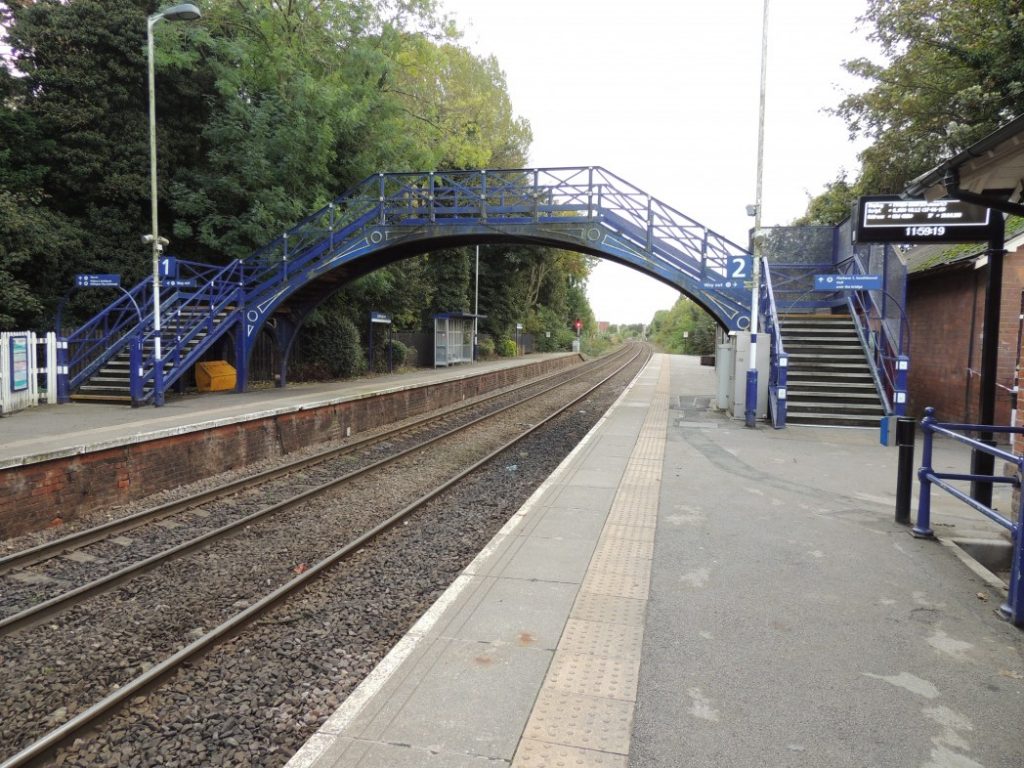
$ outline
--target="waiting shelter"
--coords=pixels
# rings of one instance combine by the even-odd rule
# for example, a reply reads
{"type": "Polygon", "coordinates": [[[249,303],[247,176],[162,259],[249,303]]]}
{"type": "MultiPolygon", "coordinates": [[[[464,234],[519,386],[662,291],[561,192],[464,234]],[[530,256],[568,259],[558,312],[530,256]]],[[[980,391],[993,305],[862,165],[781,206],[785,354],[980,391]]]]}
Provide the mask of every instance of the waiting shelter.
{"type": "Polygon", "coordinates": [[[434,367],[442,367],[474,361],[474,320],[485,316],[462,312],[447,312],[433,315],[434,323],[434,367]]]}

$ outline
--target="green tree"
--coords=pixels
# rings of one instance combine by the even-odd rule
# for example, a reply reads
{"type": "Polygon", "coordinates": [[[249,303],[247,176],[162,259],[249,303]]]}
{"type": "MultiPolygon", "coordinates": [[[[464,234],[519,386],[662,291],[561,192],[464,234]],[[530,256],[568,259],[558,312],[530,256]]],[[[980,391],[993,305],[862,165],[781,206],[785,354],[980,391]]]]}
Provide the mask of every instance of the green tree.
{"type": "Polygon", "coordinates": [[[1009,118],[1024,111],[1024,62],[1018,54],[1024,45],[1024,6],[1013,0],[871,0],[861,22],[870,27],[869,39],[878,44],[885,60],[882,64],[863,57],[846,63],[846,69],[872,83],[866,91],[845,97],[835,112],[845,120],[852,136],[865,136],[873,142],[862,154],[861,187],[868,192],[889,193],[899,192],[907,182],[948,155],[975,142],[1009,118]]]}
{"type": "Polygon", "coordinates": [[[717,324],[711,316],[690,299],[681,295],[670,310],[661,310],[656,313],[650,325],[650,338],[660,348],[669,353],[699,355],[712,354],[714,350],[715,338],[717,324]]]}
{"type": "Polygon", "coordinates": [[[792,222],[794,226],[830,225],[835,226],[841,223],[851,215],[853,205],[861,194],[861,187],[859,183],[849,184],[845,171],[839,174],[834,181],[828,183],[823,192],[809,200],[805,214],[792,222]]]}

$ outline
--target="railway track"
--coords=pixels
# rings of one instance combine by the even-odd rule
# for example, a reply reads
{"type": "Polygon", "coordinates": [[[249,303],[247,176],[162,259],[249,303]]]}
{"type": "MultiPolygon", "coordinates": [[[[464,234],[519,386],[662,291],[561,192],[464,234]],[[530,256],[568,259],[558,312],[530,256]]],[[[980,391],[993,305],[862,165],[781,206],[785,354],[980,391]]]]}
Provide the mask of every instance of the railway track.
{"type": "MultiPolygon", "coordinates": [[[[77,605],[78,596],[58,609],[51,606],[7,625],[10,637],[0,639],[5,669],[21,660],[37,667],[38,684],[26,692],[37,704],[2,713],[5,747],[8,738],[17,739],[17,753],[2,764],[3,768],[33,764],[173,673],[180,666],[241,631],[337,565],[410,518],[430,503],[586,398],[611,379],[624,377],[627,366],[636,369],[650,352],[636,344],[628,361],[605,359],[602,368],[615,367],[584,387],[580,379],[596,377],[594,369],[559,384],[558,393],[546,387],[530,394],[528,405],[504,406],[392,452],[396,455],[375,460],[294,494],[285,502],[291,513],[287,518],[269,512],[235,521],[229,545],[209,546],[219,535],[194,544],[190,538],[183,549],[164,557],[153,575],[119,575],[101,589],[122,585],[100,608],[77,605]],[[62,662],[80,670],[97,651],[113,653],[116,664],[96,664],[87,685],[49,687],[46,680],[62,662]],[[42,643],[45,647],[26,654],[26,648],[40,645],[31,625],[52,616],[51,609],[63,611],[58,622],[45,625],[46,634],[61,633],[72,640],[42,643]],[[168,583],[191,585],[203,598],[190,594],[180,607],[161,588],[168,583]],[[125,617],[126,630],[108,639],[95,626],[110,627],[110,613],[125,617]],[[399,478],[416,475],[415,492],[395,493],[399,478]],[[552,404],[566,386],[575,390],[568,404],[552,404]],[[179,628],[169,633],[150,629],[162,622],[179,628]],[[216,573],[208,579],[219,587],[203,592],[203,576],[216,573]],[[276,564],[272,568],[253,567],[253,554],[261,561],[258,565],[276,564]],[[202,548],[202,560],[184,556],[202,548]],[[92,697],[90,706],[70,704],[92,697]],[[324,547],[310,543],[322,537],[324,547]],[[344,495],[333,492],[344,485],[344,495]],[[338,547],[336,533],[345,541],[338,547]]],[[[296,485],[295,472],[330,462],[325,458],[292,471],[288,484],[296,485]]],[[[64,670],[51,676],[63,682],[75,676],[64,670]]],[[[394,435],[378,437],[374,444],[395,442],[394,435]]],[[[501,472],[514,474],[517,465],[507,463],[501,472]]]]}
{"type": "MultiPolygon", "coordinates": [[[[33,624],[140,574],[171,558],[183,556],[267,515],[284,512],[307,499],[468,428],[481,421],[588,375],[589,367],[584,367],[525,383],[445,411],[407,421],[386,430],[283,464],[48,542],[0,558],[0,636],[33,624]],[[124,534],[146,528],[146,536],[129,539],[124,534]],[[309,478],[318,476],[325,479],[318,483],[309,478]],[[294,493],[297,485],[304,490],[294,493]]],[[[601,359],[595,365],[602,367],[614,364],[614,359],[601,359]]]]}

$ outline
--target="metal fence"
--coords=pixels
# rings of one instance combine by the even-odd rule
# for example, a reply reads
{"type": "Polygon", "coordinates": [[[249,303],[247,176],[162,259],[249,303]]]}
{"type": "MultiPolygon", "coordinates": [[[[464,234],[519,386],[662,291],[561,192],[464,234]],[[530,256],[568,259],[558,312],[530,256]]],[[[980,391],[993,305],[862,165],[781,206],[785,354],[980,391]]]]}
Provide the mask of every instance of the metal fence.
{"type": "Polygon", "coordinates": [[[1013,546],[1007,601],[1000,607],[1000,612],[1017,627],[1024,627],[1024,538],[1022,534],[1022,518],[1024,514],[1024,494],[1020,493],[1021,474],[1024,469],[1024,457],[1008,453],[982,441],[971,438],[962,433],[995,432],[1019,434],[1024,433],[1022,428],[950,423],[939,423],[935,417],[935,408],[925,408],[925,416],[921,423],[924,435],[922,465],[918,472],[920,483],[919,505],[917,519],[913,532],[916,536],[930,538],[934,535],[931,525],[931,486],[937,486],[1010,532],[1013,546]],[[933,440],[935,435],[943,436],[970,446],[973,451],[986,453],[1017,468],[1013,476],[994,476],[982,474],[938,472],[932,464],[933,440]],[[950,481],[1012,484],[1017,491],[1016,521],[1006,517],[995,509],[976,500],[955,486],[950,481]]]}

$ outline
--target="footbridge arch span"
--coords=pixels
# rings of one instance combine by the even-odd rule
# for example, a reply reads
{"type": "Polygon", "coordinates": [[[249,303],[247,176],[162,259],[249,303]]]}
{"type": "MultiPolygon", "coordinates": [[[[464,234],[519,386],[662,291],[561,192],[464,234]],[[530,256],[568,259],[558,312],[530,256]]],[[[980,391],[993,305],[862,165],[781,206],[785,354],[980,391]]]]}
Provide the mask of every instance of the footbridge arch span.
{"type": "Polygon", "coordinates": [[[245,263],[245,297],[239,332],[247,359],[257,336],[270,318],[286,309],[292,318],[301,317],[347,281],[392,262],[424,252],[461,245],[495,243],[529,243],[579,251],[630,266],[683,292],[707,310],[724,329],[738,331],[749,327],[751,254],[747,251],[601,167],[562,168],[379,174],[368,178],[254,254],[245,263]]]}
{"type": "Polygon", "coordinates": [[[148,277],[66,338],[69,372],[60,395],[94,383],[106,393],[114,376],[122,376],[120,358],[129,359],[126,397],[134,404],[163,402],[163,393],[183,377],[221,338],[233,341],[239,391],[247,386],[249,361],[263,329],[272,330],[284,357],[308,312],[350,280],[403,258],[441,248],[478,243],[533,243],[583,252],[624,264],[678,289],[701,305],[728,331],[749,328],[752,258],[746,250],[600,167],[377,174],[368,178],[249,257],[221,266],[182,262],[173,274],[163,275],[160,308],[153,308],[153,279],[148,277]]]}

